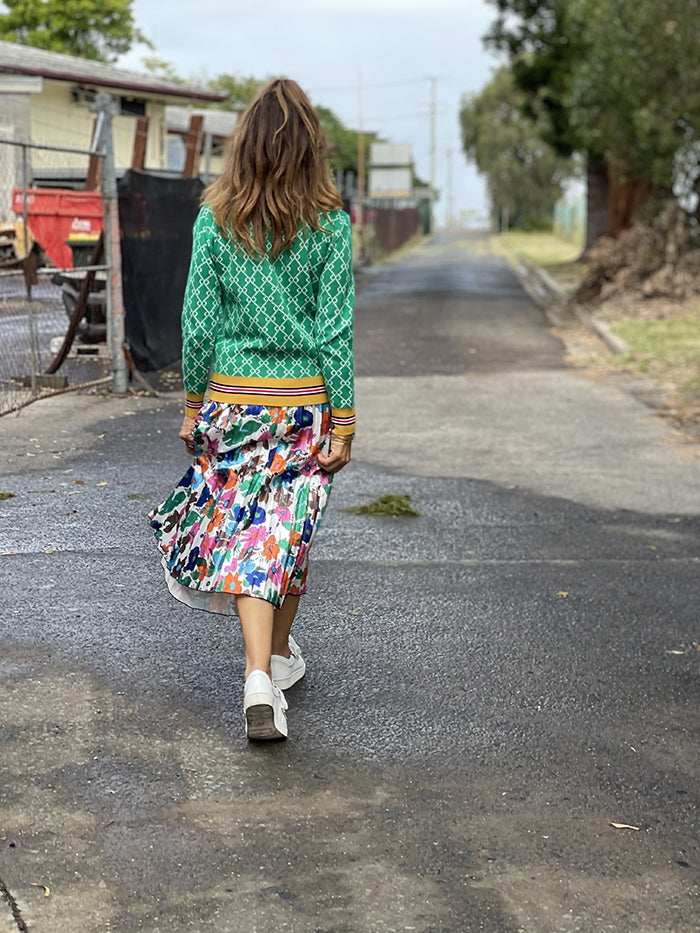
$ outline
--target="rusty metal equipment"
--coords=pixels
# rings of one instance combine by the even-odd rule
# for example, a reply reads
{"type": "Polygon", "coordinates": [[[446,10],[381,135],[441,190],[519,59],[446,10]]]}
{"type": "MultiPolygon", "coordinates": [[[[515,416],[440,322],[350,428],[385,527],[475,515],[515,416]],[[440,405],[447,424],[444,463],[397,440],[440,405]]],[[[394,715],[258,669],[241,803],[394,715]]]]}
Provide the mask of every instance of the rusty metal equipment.
{"type": "Polygon", "coordinates": [[[22,220],[14,220],[0,223],[0,267],[10,267],[18,265],[28,257],[35,243],[35,239],[30,229],[26,228],[22,220]]]}

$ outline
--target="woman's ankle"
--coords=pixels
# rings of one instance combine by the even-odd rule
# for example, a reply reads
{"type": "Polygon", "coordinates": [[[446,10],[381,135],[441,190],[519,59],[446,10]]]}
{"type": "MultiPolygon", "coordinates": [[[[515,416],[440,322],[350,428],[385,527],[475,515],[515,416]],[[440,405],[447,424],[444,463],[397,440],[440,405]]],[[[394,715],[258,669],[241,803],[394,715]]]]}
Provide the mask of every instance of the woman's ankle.
{"type": "Polygon", "coordinates": [[[291,657],[291,652],[289,648],[288,641],[286,640],[280,645],[275,645],[273,641],[271,654],[283,657],[287,659],[291,657]]]}

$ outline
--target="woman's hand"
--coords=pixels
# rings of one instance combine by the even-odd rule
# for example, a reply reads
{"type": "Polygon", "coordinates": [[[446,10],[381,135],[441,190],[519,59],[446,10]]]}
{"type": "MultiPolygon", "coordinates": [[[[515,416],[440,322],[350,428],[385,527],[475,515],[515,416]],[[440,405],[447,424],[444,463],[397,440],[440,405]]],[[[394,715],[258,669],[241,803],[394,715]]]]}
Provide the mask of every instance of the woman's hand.
{"type": "Polygon", "coordinates": [[[183,420],[182,425],[179,431],[179,436],[184,442],[188,453],[193,454],[195,449],[194,444],[193,431],[195,423],[195,418],[187,416],[185,416],[183,420]]]}
{"type": "Polygon", "coordinates": [[[351,460],[351,438],[346,438],[341,435],[329,434],[329,450],[325,453],[319,453],[318,460],[319,464],[326,472],[335,473],[342,469],[351,460]]]}

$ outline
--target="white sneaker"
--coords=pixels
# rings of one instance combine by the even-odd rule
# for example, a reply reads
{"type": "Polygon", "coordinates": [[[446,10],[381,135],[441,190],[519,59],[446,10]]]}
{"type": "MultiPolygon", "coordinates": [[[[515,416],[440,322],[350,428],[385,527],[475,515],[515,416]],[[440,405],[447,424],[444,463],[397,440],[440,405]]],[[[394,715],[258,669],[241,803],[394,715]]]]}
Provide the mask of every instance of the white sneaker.
{"type": "Polygon", "coordinates": [[[306,664],[301,654],[299,647],[290,634],[288,641],[291,654],[290,658],[272,654],[271,661],[272,680],[277,687],[284,690],[289,688],[304,676],[306,668],[306,664]]]}
{"type": "Polygon", "coordinates": [[[286,738],[288,734],[285,710],[289,707],[281,689],[274,685],[266,673],[261,670],[255,670],[245,679],[244,694],[244,711],[246,719],[246,732],[249,739],[256,740],[266,740],[286,738]]]}

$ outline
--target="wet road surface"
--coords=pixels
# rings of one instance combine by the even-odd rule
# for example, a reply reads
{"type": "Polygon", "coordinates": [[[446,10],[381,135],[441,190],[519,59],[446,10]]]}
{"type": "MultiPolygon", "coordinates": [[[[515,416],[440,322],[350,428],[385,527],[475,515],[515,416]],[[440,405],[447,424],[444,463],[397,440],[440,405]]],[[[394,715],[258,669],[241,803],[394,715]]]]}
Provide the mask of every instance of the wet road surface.
{"type": "MultiPolygon", "coordinates": [[[[0,666],[0,875],[33,928],[44,931],[266,931],[472,933],[661,933],[698,931],[699,859],[697,826],[698,572],[700,565],[697,464],[651,413],[617,385],[600,385],[565,369],[561,347],[502,261],[476,236],[438,238],[401,261],[364,273],[357,308],[359,431],[354,461],[336,482],[297,627],[309,674],[289,692],[291,738],[284,744],[249,748],[243,735],[241,639],[232,621],[194,613],[167,597],[144,517],[187,468],[177,439],[180,399],[93,400],[41,402],[13,420],[0,419],[0,486],[16,497],[0,501],[4,588],[0,666]],[[401,519],[347,514],[343,509],[387,493],[408,494],[421,516],[401,519]]],[[[17,927],[0,904],[0,932],[17,927]]]]}

